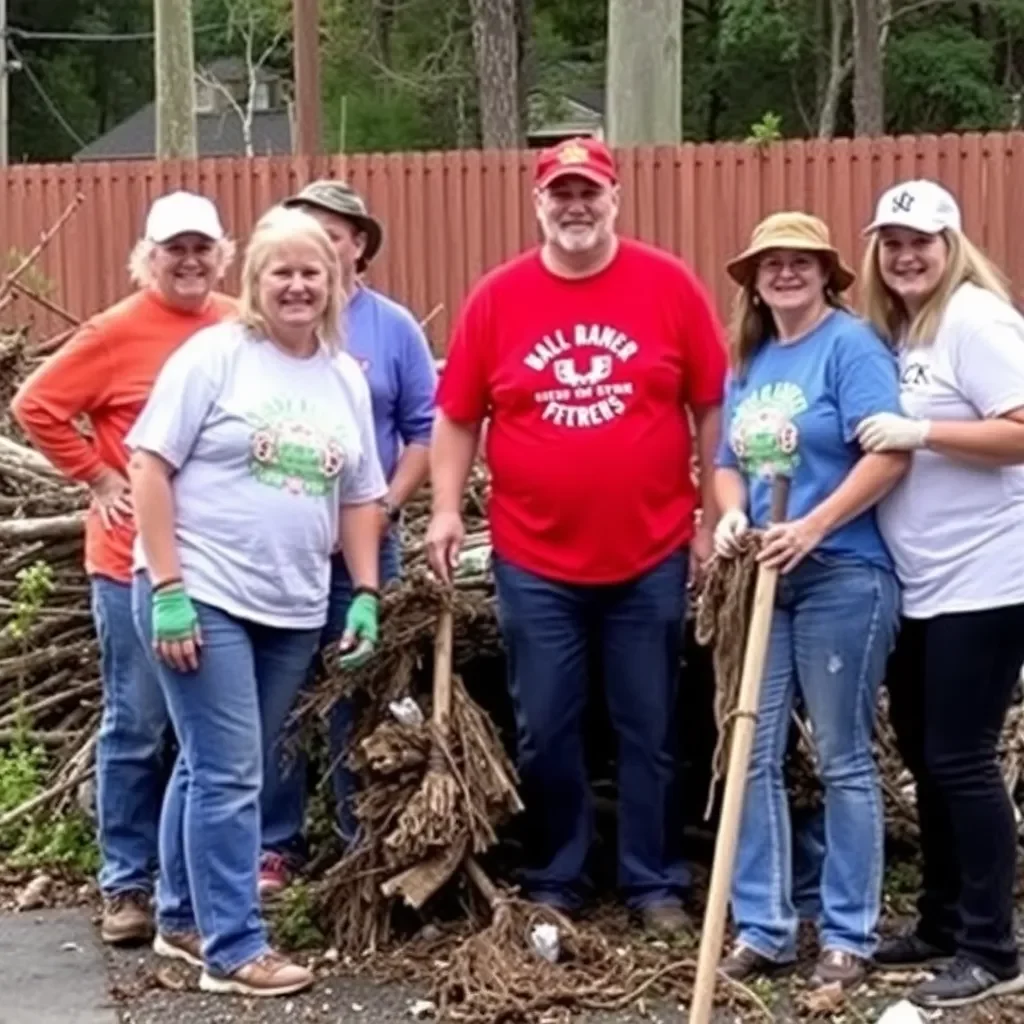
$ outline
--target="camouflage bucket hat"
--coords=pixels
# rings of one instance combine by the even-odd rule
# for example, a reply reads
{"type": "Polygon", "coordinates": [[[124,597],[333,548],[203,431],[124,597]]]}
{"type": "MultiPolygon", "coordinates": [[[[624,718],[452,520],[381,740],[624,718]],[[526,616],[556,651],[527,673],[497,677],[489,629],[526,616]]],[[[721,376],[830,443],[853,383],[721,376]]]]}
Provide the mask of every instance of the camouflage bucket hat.
{"type": "Polygon", "coordinates": [[[319,180],[306,185],[301,191],[285,200],[283,205],[287,207],[310,206],[341,216],[355,223],[366,235],[365,249],[357,264],[357,270],[362,272],[378,252],[383,240],[383,229],[380,223],[370,215],[364,200],[353,188],[343,181],[329,180],[319,180]]]}

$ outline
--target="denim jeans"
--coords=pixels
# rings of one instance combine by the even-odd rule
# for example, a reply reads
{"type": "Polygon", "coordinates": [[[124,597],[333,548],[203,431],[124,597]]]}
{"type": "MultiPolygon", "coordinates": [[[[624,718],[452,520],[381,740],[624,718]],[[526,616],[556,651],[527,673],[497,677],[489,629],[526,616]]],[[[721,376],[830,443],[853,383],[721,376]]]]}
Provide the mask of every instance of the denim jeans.
{"type": "MultiPolygon", "coordinates": [[[[287,740],[295,731],[286,729],[267,749],[264,770],[264,786],[261,799],[262,819],[262,848],[301,860],[305,857],[304,828],[308,789],[308,758],[303,750],[287,750],[287,740]]],[[[352,805],[357,779],[343,761],[354,720],[353,700],[340,700],[331,710],[328,722],[329,759],[339,833],[346,843],[351,842],[356,826],[352,805]]],[[[327,622],[321,634],[320,649],[339,640],[344,632],[346,616],[352,601],[353,584],[343,559],[339,556],[333,560],[327,622]]],[[[401,571],[401,556],[395,536],[389,534],[381,543],[379,569],[381,585],[398,578],[401,571]]],[[[316,667],[310,673],[306,685],[313,685],[316,667]]]]}
{"type": "Polygon", "coordinates": [[[103,693],[103,708],[96,752],[98,842],[102,859],[99,882],[105,896],[132,891],[152,892],[158,866],[158,826],[169,770],[170,725],[166,704],[146,648],[140,643],[132,622],[132,585],[95,575],[90,580],[92,612],[99,644],[103,693]]]}
{"type": "Polygon", "coordinates": [[[917,935],[948,953],[958,953],[1004,980],[1020,972],[1018,947],[1014,931],[1014,891],[1017,863],[1017,831],[1012,803],[1001,773],[997,750],[1006,715],[1019,679],[1024,653],[1024,604],[942,615],[926,620],[905,620],[887,672],[891,719],[901,756],[915,778],[922,861],[922,884],[917,935]]]}
{"type": "Polygon", "coordinates": [[[794,960],[798,923],[793,893],[793,862],[790,815],[782,768],[795,696],[800,692],[811,726],[824,792],[824,858],[821,866],[819,936],[822,947],[868,957],[875,951],[883,872],[883,806],[872,744],[877,694],[897,631],[899,594],[894,575],[866,563],[851,563],[811,556],[779,581],[743,811],[732,891],[732,908],[740,942],[777,962],[794,960]]]}
{"type": "MultiPolygon", "coordinates": [[[[321,631],[276,629],[243,621],[203,602],[195,602],[202,636],[199,670],[181,673],[158,661],[157,670],[180,746],[161,818],[157,920],[161,931],[196,930],[202,936],[204,961],[213,972],[228,974],[267,950],[267,939],[257,889],[260,845],[260,794],[263,772],[263,751],[269,737],[277,736],[307,675],[321,631]]],[[[151,641],[151,589],[144,574],[136,574],[132,603],[137,629],[149,648],[151,641]]]]}
{"type": "Polygon", "coordinates": [[[588,690],[588,653],[594,650],[601,658],[610,718],[618,738],[618,882],[627,904],[636,909],[681,898],[689,881],[681,850],[682,826],[679,816],[675,715],[685,610],[687,554],[681,550],[632,581],[611,585],[573,585],[542,578],[496,556],[494,562],[499,619],[507,654],[509,683],[516,714],[518,750],[526,834],[524,887],[532,898],[572,909],[582,900],[585,868],[593,835],[594,813],[584,753],[584,713],[588,690]]]}

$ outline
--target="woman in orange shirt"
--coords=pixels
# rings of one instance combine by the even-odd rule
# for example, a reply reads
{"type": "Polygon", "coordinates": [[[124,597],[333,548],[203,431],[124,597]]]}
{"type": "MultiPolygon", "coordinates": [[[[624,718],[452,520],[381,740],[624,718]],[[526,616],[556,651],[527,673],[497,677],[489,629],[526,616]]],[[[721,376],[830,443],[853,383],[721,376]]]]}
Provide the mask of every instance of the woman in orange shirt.
{"type": "Polygon", "coordinates": [[[148,214],[144,235],[131,254],[130,271],[138,291],[87,321],[71,340],[23,383],[12,404],[13,414],[37,449],[68,477],[88,486],[93,495],[85,530],[85,566],[90,579],[92,610],[100,647],[104,711],[97,748],[97,810],[104,912],[101,929],[103,940],[110,943],[146,942],[153,936],[151,897],[156,869],[158,824],[169,766],[166,761],[167,711],[148,657],[137,638],[131,611],[132,546],[135,538],[124,438],[142,409],[163,362],[194,332],[235,314],[235,301],[215,291],[235,255],[213,202],[192,193],[176,192],[155,200],[148,214]],[[92,426],[92,438],[84,439],[73,423],[83,414],[92,426]]]}

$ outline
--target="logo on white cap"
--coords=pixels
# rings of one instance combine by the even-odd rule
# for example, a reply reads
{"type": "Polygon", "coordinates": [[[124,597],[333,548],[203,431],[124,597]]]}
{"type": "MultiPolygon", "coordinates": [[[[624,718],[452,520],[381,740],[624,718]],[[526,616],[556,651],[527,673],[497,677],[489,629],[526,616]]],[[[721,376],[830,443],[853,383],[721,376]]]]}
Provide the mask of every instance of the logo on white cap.
{"type": "Polygon", "coordinates": [[[177,191],[161,197],[153,202],[146,219],[145,238],[160,244],[178,235],[190,233],[199,234],[217,242],[224,237],[224,231],[215,205],[206,197],[183,191],[177,191]]]}
{"type": "Polygon", "coordinates": [[[936,234],[946,229],[961,231],[961,214],[955,199],[946,189],[931,180],[914,180],[899,184],[883,193],[877,204],[875,217],[864,233],[868,233],[886,226],[898,226],[929,234],[936,234]]]}

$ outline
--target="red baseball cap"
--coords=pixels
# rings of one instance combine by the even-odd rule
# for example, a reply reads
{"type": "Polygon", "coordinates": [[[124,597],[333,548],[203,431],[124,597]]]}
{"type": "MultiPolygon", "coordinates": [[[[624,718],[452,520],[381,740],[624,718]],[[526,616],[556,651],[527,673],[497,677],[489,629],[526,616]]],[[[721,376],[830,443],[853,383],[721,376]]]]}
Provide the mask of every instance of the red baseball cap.
{"type": "Polygon", "coordinates": [[[601,186],[616,185],[617,177],[613,157],[607,146],[593,138],[584,137],[568,139],[542,151],[538,160],[535,173],[535,186],[540,189],[546,188],[558,178],[571,175],[585,178],[601,186]]]}

